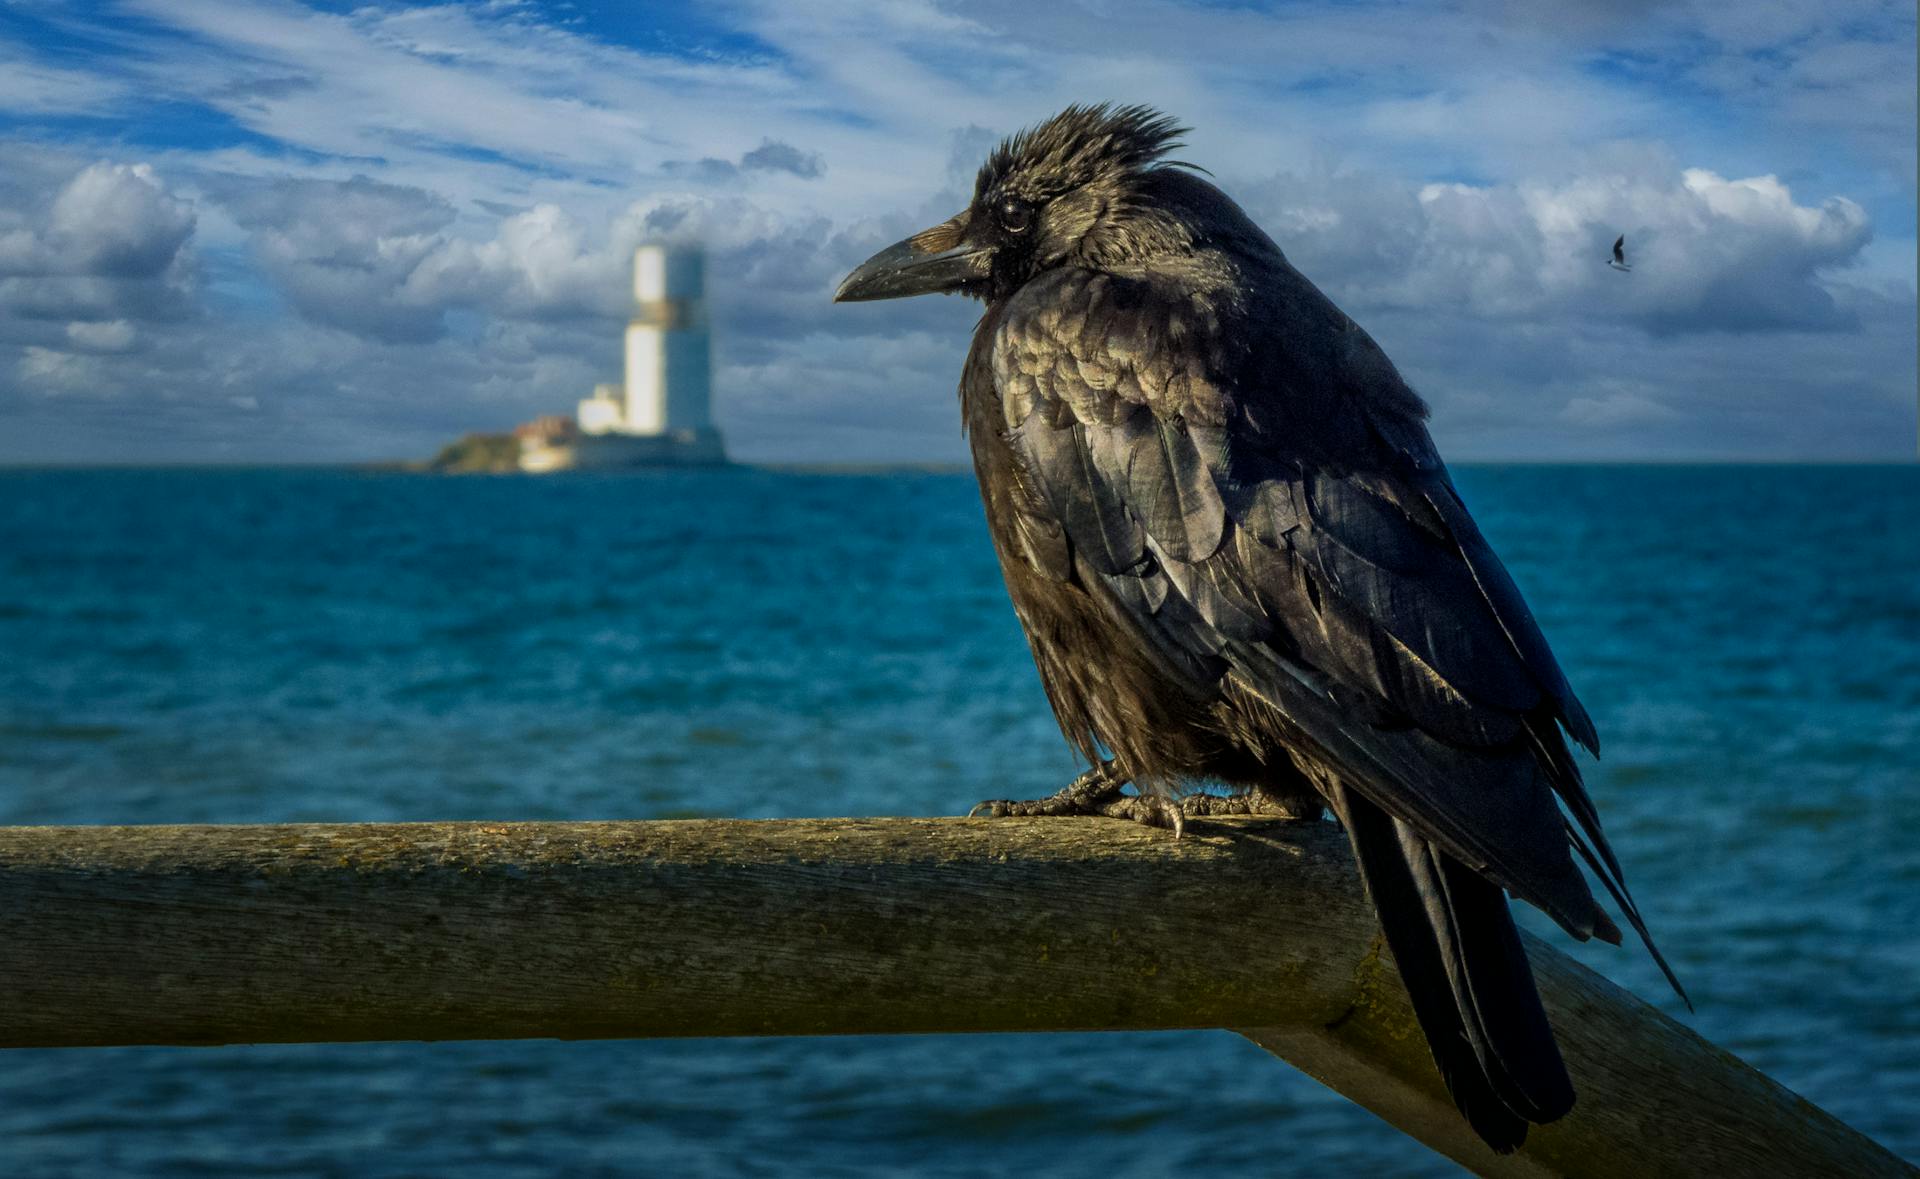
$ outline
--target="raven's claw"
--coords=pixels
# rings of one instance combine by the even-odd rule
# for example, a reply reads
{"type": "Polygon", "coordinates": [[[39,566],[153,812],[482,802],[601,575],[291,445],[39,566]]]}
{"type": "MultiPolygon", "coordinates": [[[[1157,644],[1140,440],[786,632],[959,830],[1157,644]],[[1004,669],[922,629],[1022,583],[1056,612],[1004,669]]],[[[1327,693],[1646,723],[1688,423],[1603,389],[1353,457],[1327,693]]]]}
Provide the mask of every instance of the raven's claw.
{"type": "Polygon", "coordinates": [[[1257,789],[1230,795],[1195,793],[1177,801],[1155,794],[1124,795],[1120,790],[1128,780],[1108,760],[1079,776],[1070,784],[1050,797],[1028,800],[985,800],[970,809],[967,817],[1051,817],[1075,815],[1120,818],[1173,830],[1177,838],[1184,833],[1185,820],[1190,817],[1263,816],[1300,821],[1319,820],[1325,811],[1317,796],[1276,795],[1257,789]]]}
{"type": "Polygon", "coordinates": [[[1181,808],[1188,817],[1241,816],[1258,816],[1300,821],[1317,821],[1324,816],[1324,805],[1317,796],[1282,796],[1255,790],[1229,795],[1198,793],[1182,798],[1181,808]]]}
{"type": "Polygon", "coordinates": [[[1075,815],[1113,817],[1172,829],[1177,839],[1183,833],[1185,815],[1180,804],[1156,794],[1124,795],[1120,790],[1128,779],[1121,776],[1110,761],[1105,761],[1084,773],[1054,795],[1034,800],[987,800],[975,805],[968,813],[968,817],[1045,817],[1075,815]]]}
{"type": "Polygon", "coordinates": [[[986,800],[975,805],[968,813],[968,817],[1044,817],[1068,815],[1096,815],[1106,813],[1100,808],[1121,797],[1120,790],[1126,779],[1116,774],[1109,760],[1095,766],[1053,795],[1034,800],[986,800]]]}

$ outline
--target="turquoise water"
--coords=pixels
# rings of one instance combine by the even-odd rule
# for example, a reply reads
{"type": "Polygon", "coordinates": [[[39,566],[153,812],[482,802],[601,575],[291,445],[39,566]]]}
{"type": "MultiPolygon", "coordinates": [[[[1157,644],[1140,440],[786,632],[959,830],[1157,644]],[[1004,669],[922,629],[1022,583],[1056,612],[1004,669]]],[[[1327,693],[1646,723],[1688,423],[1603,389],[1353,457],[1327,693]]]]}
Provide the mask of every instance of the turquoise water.
{"type": "MultiPolygon", "coordinates": [[[[956,814],[981,797],[1050,791],[1072,774],[998,579],[970,475],[734,471],[467,480],[352,471],[0,471],[0,824],[956,814]]],[[[1604,737],[1591,785],[1647,916],[1695,997],[1701,1032],[1912,1159],[1920,1152],[1920,468],[1509,467],[1460,470],[1461,489],[1523,587],[1604,737]]],[[[334,1045],[0,1052],[0,1173],[11,1175],[882,1175],[1347,1173],[1450,1174],[1450,1165],[1234,1036],[1216,1033],[737,1041],[334,1045]]],[[[1581,958],[1673,1012],[1644,956],[1599,946],[1581,958]]]]}

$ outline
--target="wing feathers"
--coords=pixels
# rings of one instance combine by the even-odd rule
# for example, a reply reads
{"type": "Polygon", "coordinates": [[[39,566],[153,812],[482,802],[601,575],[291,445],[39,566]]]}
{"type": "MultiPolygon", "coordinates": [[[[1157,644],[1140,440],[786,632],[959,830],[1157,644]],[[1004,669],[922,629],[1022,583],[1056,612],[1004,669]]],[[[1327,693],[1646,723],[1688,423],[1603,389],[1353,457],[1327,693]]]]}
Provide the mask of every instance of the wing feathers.
{"type": "Polygon", "coordinates": [[[1038,483],[1041,492],[1082,558],[1103,575],[1135,567],[1145,553],[1145,536],[1126,506],[1121,492],[1106,472],[1123,469],[1123,440],[1115,437],[1115,429],[1074,423],[1061,428],[1048,423],[1046,406],[1037,406],[1014,435],[1030,466],[1054,473],[1038,483]]]}
{"type": "Polygon", "coordinates": [[[1225,508],[1211,473],[1183,422],[1160,420],[1142,411],[1132,420],[1144,424],[1129,437],[1125,469],[1128,506],[1147,532],[1171,558],[1190,563],[1206,560],[1219,548],[1226,523],[1225,508]]]}
{"type": "Polygon", "coordinates": [[[1385,427],[1319,392],[1279,412],[1291,380],[1399,382],[1388,361],[1348,341],[1338,356],[1302,359],[1297,374],[1270,391],[1240,389],[1210,368],[1218,352],[1178,303],[1147,299],[1144,284],[1083,271],[1031,283],[1033,314],[1024,291],[1005,311],[991,361],[1021,467],[1063,530],[1076,564],[1189,687],[1205,690],[1221,674],[1273,710],[1298,744],[1354,778],[1353,786],[1451,856],[1539,906],[1577,938],[1613,930],[1576,867],[1556,794],[1565,801],[1612,893],[1628,895],[1579,778],[1546,717],[1556,717],[1579,742],[1597,747],[1591,722],[1571,691],[1521,596],[1452,489],[1402,383],[1385,427]],[[1358,417],[1326,426],[1330,436],[1376,448],[1374,463],[1333,467],[1320,446],[1292,446],[1299,408],[1358,417]]]}
{"type": "Polygon", "coordinates": [[[1423,496],[1441,517],[1457,544],[1459,552],[1515,650],[1559,705],[1562,722],[1572,737],[1593,754],[1599,754],[1598,735],[1586,711],[1572,691],[1516,585],[1475,524],[1455,490],[1441,472],[1434,481],[1438,485],[1423,489],[1423,496]]]}

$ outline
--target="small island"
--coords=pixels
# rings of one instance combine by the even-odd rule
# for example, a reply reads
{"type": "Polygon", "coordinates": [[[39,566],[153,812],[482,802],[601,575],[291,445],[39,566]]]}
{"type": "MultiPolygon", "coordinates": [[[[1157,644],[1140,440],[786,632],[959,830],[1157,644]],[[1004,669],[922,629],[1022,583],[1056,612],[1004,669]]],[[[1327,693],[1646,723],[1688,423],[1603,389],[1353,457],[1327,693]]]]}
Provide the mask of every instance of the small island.
{"type": "Polygon", "coordinates": [[[711,340],[704,302],[705,256],[697,249],[641,245],[634,256],[634,314],[625,331],[625,385],[602,384],[578,404],[577,416],[544,415],[505,433],[472,433],[454,441],[422,465],[425,470],[447,473],[534,473],[664,466],[714,466],[728,463],[722,437],[711,421],[711,340]]]}
{"type": "Polygon", "coordinates": [[[511,473],[520,471],[520,441],[514,433],[500,434],[475,432],[465,435],[444,447],[433,457],[425,462],[411,465],[415,469],[454,474],[511,473]]]}

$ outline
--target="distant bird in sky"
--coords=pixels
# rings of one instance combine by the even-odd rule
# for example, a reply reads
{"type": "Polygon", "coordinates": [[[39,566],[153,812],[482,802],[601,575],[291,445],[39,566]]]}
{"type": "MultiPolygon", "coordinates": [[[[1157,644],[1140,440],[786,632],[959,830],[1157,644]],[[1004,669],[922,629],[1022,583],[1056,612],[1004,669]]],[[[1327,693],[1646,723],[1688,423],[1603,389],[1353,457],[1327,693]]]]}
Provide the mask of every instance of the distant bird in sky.
{"type": "Polygon", "coordinates": [[[1648,937],[1561,731],[1592,751],[1598,739],[1520,594],[1459,498],[1424,426],[1428,410],[1373,339],[1309,282],[1228,196],[1183,165],[1163,160],[1184,129],[1147,107],[1077,106],[998,145],[979,172],[971,204],[956,216],[880,252],[845,278],[835,299],[851,301],[959,291],[986,303],[961,377],[961,410],[1003,575],[1060,727],[1092,769],[1050,799],[982,804],[991,814],[1119,814],[1175,827],[1228,801],[1188,791],[1205,779],[1237,789],[1239,809],[1318,817],[1326,803],[1342,823],[1441,1076],[1474,1131],[1500,1152],[1571,1109],[1575,1096],[1502,890],[1533,903],[1578,939],[1621,940],[1572,858],[1578,852],[1643,939],[1648,937]]]}
{"type": "Polygon", "coordinates": [[[1612,249],[1609,265],[1614,269],[1626,272],[1631,272],[1631,265],[1626,262],[1624,250],[1624,233],[1616,239],[1612,249]]]}

